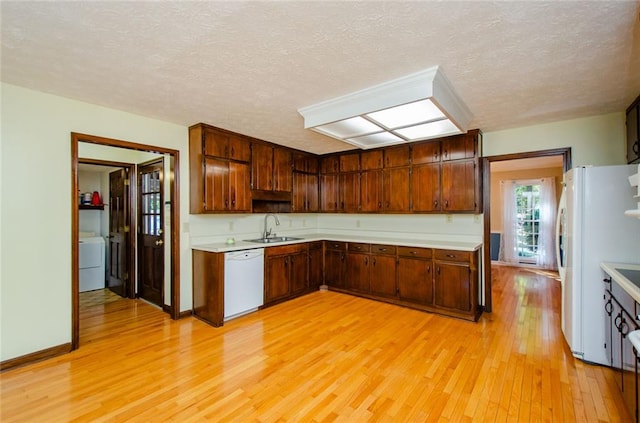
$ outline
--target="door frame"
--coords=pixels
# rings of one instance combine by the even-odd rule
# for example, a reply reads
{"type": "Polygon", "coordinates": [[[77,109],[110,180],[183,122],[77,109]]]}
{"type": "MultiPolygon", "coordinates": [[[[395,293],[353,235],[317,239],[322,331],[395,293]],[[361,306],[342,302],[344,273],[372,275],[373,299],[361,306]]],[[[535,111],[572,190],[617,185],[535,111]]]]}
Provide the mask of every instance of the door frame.
{"type": "MultiPolygon", "coordinates": [[[[136,165],[131,163],[112,161],[97,159],[78,158],[78,164],[91,164],[105,166],[116,167],[128,169],[129,175],[135,174],[136,165]]],[[[128,198],[129,211],[129,215],[132,220],[137,215],[133,206],[132,199],[135,195],[135,187],[130,186],[128,198]]],[[[132,247],[127,255],[129,273],[136,268],[136,258],[135,251],[132,247]]],[[[133,247],[135,244],[135,222],[129,222],[131,227],[128,238],[129,245],[133,247]]],[[[130,283],[127,291],[126,292],[126,298],[135,298],[135,283],[130,283]]]]}
{"type": "Polygon", "coordinates": [[[72,211],[71,234],[71,250],[72,322],[72,328],[71,350],[79,348],[79,274],[78,265],[79,219],[78,178],[78,144],[82,142],[161,154],[166,154],[170,156],[169,170],[170,178],[170,204],[171,210],[170,215],[171,237],[170,249],[171,253],[170,273],[171,277],[170,286],[170,295],[171,303],[168,310],[171,318],[175,320],[180,317],[180,250],[179,229],[180,221],[179,216],[180,210],[179,197],[179,151],[172,149],[91,135],[71,132],[71,207],[72,211]]]}
{"type": "Polygon", "coordinates": [[[509,154],[490,156],[486,156],[482,158],[483,163],[482,167],[483,177],[483,213],[484,217],[483,244],[483,258],[485,298],[484,311],[488,312],[492,312],[491,277],[490,234],[491,233],[490,210],[490,204],[491,198],[490,185],[491,179],[490,166],[492,162],[553,156],[562,156],[563,164],[563,172],[567,172],[571,167],[571,147],[561,148],[509,154]]]}

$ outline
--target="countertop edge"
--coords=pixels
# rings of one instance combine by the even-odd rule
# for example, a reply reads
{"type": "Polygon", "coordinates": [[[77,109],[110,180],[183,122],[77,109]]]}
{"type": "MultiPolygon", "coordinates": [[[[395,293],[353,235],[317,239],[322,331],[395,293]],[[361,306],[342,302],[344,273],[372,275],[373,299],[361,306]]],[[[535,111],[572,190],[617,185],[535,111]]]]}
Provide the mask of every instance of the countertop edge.
{"type": "Polygon", "coordinates": [[[243,241],[238,241],[232,244],[222,243],[214,243],[195,245],[190,246],[192,250],[220,253],[235,251],[264,248],[319,241],[329,241],[358,242],[374,244],[382,244],[423,248],[431,248],[446,249],[462,251],[475,251],[481,248],[482,243],[453,241],[431,241],[411,239],[407,240],[401,240],[393,238],[387,238],[363,237],[344,235],[318,234],[311,235],[292,235],[303,239],[266,244],[243,241]]]}
{"type": "Polygon", "coordinates": [[[602,262],[600,265],[601,269],[605,271],[615,282],[637,302],[640,303],[640,288],[636,287],[631,281],[616,270],[616,268],[635,270],[640,270],[640,264],[617,263],[611,262],[602,262]]]}

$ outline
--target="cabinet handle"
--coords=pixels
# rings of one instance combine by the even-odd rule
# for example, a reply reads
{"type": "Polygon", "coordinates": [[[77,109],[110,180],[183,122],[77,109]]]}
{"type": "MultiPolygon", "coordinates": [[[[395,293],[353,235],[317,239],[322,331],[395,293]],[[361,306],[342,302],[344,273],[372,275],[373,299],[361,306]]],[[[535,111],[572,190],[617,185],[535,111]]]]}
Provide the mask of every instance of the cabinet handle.
{"type": "Polygon", "coordinates": [[[375,256],[372,260],[373,267],[374,266],[376,266],[376,260],[375,256]]]}
{"type": "Polygon", "coordinates": [[[430,265],[428,265],[427,268],[427,273],[430,273],[431,269],[430,270],[430,265]]]}
{"type": "Polygon", "coordinates": [[[345,259],[345,257],[344,252],[341,256],[341,261],[344,261],[345,259]]]}
{"type": "Polygon", "coordinates": [[[368,265],[368,257],[365,257],[365,265],[368,265]]]}
{"type": "Polygon", "coordinates": [[[448,156],[448,150],[445,149],[443,153],[443,157],[447,158],[448,156]]]}
{"type": "Polygon", "coordinates": [[[640,141],[636,141],[633,146],[632,149],[635,154],[638,155],[640,154],[640,141]]]}
{"type": "Polygon", "coordinates": [[[417,251],[411,251],[410,254],[415,255],[417,255],[417,251]]]}
{"type": "Polygon", "coordinates": [[[446,257],[453,258],[454,258],[457,256],[453,254],[446,254],[446,257]]]}
{"type": "Polygon", "coordinates": [[[379,248],[379,251],[383,252],[387,251],[387,248],[379,248]]]}
{"type": "Polygon", "coordinates": [[[289,258],[287,258],[289,257],[285,258],[285,261],[284,264],[286,268],[288,265],[289,258]]]}
{"type": "Polygon", "coordinates": [[[341,209],[345,210],[344,209],[344,202],[341,202],[341,209]]]}
{"type": "Polygon", "coordinates": [[[228,150],[228,146],[225,146],[224,151],[224,155],[227,156],[228,156],[229,152],[228,150]]]}
{"type": "Polygon", "coordinates": [[[437,270],[437,274],[440,275],[440,268],[438,265],[437,270]]]}
{"type": "Polygon", "coordinates": [[[235,156],[234,149],[235,148],[231,147],[231,151],[230,156],[233,157],[235,156]]]}
{"type": "Polygon", "coordinates": [[[378,202],[378,208],[381,209],[382,207],[382,203],[380,202],[378,202]]]}
{"type": "Polygon", "coordinates": [[[448,200],[445,200],[445,208],[448,208],[449,207],[448,202],[448,200]]]}
{"type": "Polygon", "coordinates": [[[337,210],[337,202],[334,202],[334,210],[337,210]]]}
{"type": "Polygon", "coordinates": [[[434,208],[437,208],[438,206],[438,200],[435,200],[434,203],[434,208]]]}

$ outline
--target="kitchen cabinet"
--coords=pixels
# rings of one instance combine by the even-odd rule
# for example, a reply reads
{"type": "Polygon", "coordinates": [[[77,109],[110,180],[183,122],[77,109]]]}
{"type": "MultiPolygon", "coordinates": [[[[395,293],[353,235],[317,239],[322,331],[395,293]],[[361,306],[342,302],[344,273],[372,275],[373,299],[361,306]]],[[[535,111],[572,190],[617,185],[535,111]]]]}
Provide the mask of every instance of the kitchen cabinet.
{"type": "Polygon", "coordinates": [[[345,173],[339,173],[338,178],[339,211],[348,212],[354,213],[360,210],[360,172],[347,172],[345,173]]]}
{"type": "Polygon", "coordinates": [[[298,295],[308,290],[307,259],[308,244],[294,244],[283,246],[265,248],[264,301],[265,305],[269,305],[298,295]]]}
{"type": "Polygon", "coordinates": [[[431,163],[413,166],[411,176],[412,180],[411,189],[411,193],[412,211],[417,212],[435,212],[441,210],[441,167],[440,163],[431,163]]]}
{"type": "Polygon", "coordinates": [[[371,294],[381,296],[393,298],[397,297],[396,276],[397,269],[396,256],[396,247],[391,245],[379,245],[373,244],[370,249],[371,253],[370,263],[370,290],[371,294]]]}
{"type": "Polygon", "coordinates": [[[311,174],[294,171],[293,174],[292,210],[294,212],[317,212],[319,207],[318,188],[318,181],[319,179],[317,174],[311,174]]]}
{"type": "Polygon", "coordinates": [[[317,156],[300,152],[295,152],[293,155],[293,170],[300,172],[314,174],[318,174],[319,170],[319,159],[317,156]]]}
{"type": "Polygon", "coordinates": [[[328,174],[320,174],[320,210],[323,212],[337,212],[339,209],[339,174],[335,173],[328,174]]]}
{"type": "Polygon", "coordinates": [[[477,272],[478,252],[468,252],[452,250],[438,250],[434,251],[434,265],[435,269],[434,282],[434,305],[439,308],[463,317],[471,317],[479,315],[478,294],[478,279],[477,272]]]}
{"type": "Polygon", "coordinates": [[[248,160],[249,143],[244,139],[226,131],[216,129],[203,124],[198,124],[189,128],[190,199],[190,212],[194,214],[224,212],[251,212],[250,179],[250,170],[248,160]]]}
{"type": "Polygon", "coordinates": [[[308,272],[309,288],[312,290],[317,290],[324,282],[324,274],[323,251],[323,243],[320,241],[309,243],[308,264],[308,272]]]}
{"type": "Polygon", "coordinates": [[[627,163],[631,164],[640,163],[640,96],[626,109],[626,126],[627,154],[626,152],[627,163]]]}
{"type": "Polygon", "coordinates": [[[410,172],[410,167],[400,167],[398,168],[385,168],[383,171],[383,208],[385,212],[408,212],[410,203],[410,192],[409,188],[410,172]]]}
{"type": "Polygon", "coordinates": [[[400,145],[402,146],[387,147],[383,149],[384,155],[384,168],[410,166],[410,149],[409,145],[400,145]]]}
{"type": "Polygon", "coordinates": [[[357,243],[348,243],[347,247],[346,266],[346,288],[355,291],[363,293],[370,293],[370,267],[369,263],[370,259],[369,248],[369,244],[357,243]]]}
{"type": "Polygon", "coordinates": [[[383,212],[383,170],[379,169],[370,170],[362,171],[360,175],[360,210],[363,212],[383,212]]]}
{"type": "Polygon", "coordinates": [[[460,160],[456,161],[443,162],[441,166],[441,180],[442,184],[441,199],[441,210],[445,212],[480,212],[479,207],[480,194],[477,188],[480,176],[477,168],[478,164],[476,160],[460,160]]]}
{"type": "Polygon", "coordinates": [[[320,173],[324,174],[331,173],[335,173],[339,172],[340,160],[340,156],[326,156],[321,158],[320,173]]]}
{"type": "Polygon", "coordinates": [[[259,142],[254,142],[251,147],[251,168],[252,174],[251,189],[262,191],[291,192],[292,188],[292,154],[290,150],[278,147],[274,147],[270,144],[259,142]]]}
{"type": "Polygon", "coordinates": [[[337,241],[324,241],[324,248],[325,252],[324,259],[325,284],[337,288],[345,288],[346,255],[346,243],[337,241]]]}
{"type": "Polygon", "coordinates": [[[398,247],[397,274],[398,298],[403,301],[429,306],[433,304],[432,252],[431,249],[408,247],[398,247]]]}
{"type": "Polygon", "coordinates": [[[376,150],[369,150],[361,153],[361,164],[360,169],[363,171],[378,169],[383,169],[383,162],[384,158],[382,149],[378,149],[376,150]]]}
{"type": "Polygon", "coordinates": [[[352,172],[360,170],[360,153],[350,153],[348,154],[343,154],[339,156],[340,172],[352,172]]]}
{"type": "Polygon", "coordinates": [[[192,261],[193,300],[192,309],[194,316],[216,327],[222,326],[224,318],[224,253],[214,253],[197,250],[193,250],[192,261]]]}

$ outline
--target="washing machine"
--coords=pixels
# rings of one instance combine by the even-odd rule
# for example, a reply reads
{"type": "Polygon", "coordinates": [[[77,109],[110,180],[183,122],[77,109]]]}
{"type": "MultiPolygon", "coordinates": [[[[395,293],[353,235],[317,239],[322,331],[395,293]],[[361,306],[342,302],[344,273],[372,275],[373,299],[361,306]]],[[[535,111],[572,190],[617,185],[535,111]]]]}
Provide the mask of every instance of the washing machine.
{"type": "Polygon", "coordinates": [[[79,237],[79,291],[82,292],[105,288],[105,242],[103,238],[98,236],[92,236],[88,237],[79,237]]]}

